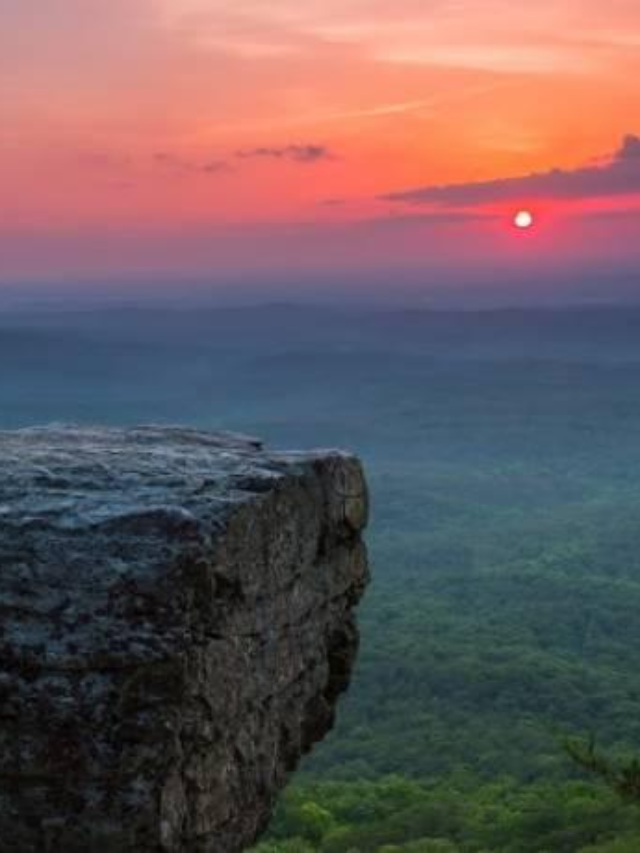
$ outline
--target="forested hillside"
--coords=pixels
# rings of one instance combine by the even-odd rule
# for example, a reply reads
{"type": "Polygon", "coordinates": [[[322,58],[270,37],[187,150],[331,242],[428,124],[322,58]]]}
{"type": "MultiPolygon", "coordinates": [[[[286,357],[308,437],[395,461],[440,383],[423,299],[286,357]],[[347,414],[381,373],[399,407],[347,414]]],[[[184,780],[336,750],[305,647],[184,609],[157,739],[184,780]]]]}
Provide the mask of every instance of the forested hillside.
{"type": "Polygon", "coordinates": [[[45,313],[4,316],[0,342],[6,374],[0,386],[0,412],[5,427],[55,420],[124,422],[183,421],[255,432],[282,446],[343,445],[357,450],[367,462],[375,507],[370,539],[375,580],[362,611],[362,649],[356,680],[341,707],[337,729],[309,760],[284,799],[270,837],[259,847],[260,853],[455,853],[636,853],[640,848],[640,816],[601,784],[573,767],[561,745],[566,736],[595,734],[612,755],[640,753],[640,312],[631,309],[488,312],[484,314],[327,310],[274,306],[236,311],[118,311],[98,322],[92,313],[45,313]]]}

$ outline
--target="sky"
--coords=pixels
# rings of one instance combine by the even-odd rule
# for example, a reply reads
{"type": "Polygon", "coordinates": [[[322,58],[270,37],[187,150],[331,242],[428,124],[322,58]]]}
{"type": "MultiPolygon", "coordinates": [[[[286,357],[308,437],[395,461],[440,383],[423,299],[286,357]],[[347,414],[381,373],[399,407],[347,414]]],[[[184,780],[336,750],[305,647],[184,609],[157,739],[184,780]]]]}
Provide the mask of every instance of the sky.
{"type": "Polygon", "coordinates": [[[640,4],[635,0],[538,0],[534,3],[487,0],[108,0],[0,0],[0,279],[168,273],[214,275],[228,272],[353,270],[411,268],[435,275],[444,270],[489,275],[492,269],[589,268],[596,263],[628,268],[640,262],[640,4]],[[512,214],[520,208],[532,209],[537,226],[523,234],[512,227],[512,214]]]}

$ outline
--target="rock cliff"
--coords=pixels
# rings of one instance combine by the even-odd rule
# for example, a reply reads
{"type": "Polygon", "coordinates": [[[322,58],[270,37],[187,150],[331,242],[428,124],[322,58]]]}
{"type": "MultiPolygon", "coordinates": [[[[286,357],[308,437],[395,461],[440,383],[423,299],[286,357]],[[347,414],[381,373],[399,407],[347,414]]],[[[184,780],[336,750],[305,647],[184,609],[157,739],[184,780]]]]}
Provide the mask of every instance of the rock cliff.
{"type": "Polygon", "coordinates": [[[0,852],[5,853],[187,853],[235,853],[246,849],[267,825],[276,795],[303,754],[331,728],[337,697],[346,688],[358,644],[353,611],[367,582],[366,553],[360,536],[367,519],[366,487],[358,460],[336,451],[301,454],[270,453],[244,437],[183,429],[150,427],[127,430],[49,428],[0,433],[0,852]]]}

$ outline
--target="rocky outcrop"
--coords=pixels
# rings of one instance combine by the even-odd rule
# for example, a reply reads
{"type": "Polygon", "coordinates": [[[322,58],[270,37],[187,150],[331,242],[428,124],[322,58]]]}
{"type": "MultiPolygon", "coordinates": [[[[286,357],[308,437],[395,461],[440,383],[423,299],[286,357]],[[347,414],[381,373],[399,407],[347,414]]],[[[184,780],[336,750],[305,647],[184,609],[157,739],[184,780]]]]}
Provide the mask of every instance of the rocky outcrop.
{"type": "Polygon", "coordinates": [[[331,728],[337,698],[348,682],[358,642],[353,610],[366,585],[367,569],[361,534],[367,518],[366,490],[360,465],[353,457],[337,452],[302,454],[267,453],[258,442],[236,436],[173,428],[120,430],[48,428],[0,434],[0,852],[8,853],[145,853],[149,851],[232,853],[246,849],[266,826],[276,795],[303,754],[331,728]]]}

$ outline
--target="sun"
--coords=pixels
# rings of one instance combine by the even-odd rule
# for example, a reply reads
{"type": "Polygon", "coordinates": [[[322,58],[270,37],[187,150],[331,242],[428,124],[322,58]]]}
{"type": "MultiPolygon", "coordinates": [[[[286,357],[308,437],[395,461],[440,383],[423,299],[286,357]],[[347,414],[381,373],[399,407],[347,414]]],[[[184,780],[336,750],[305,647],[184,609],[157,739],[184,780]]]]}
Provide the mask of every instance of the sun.
{"type": "Polygon", "coordinates": [[[515,227],[522,230],[526,230],[532,228],[535,223],[534,215],[528,210],[520,210],[515,213],[513,220],[515,227]]]}

